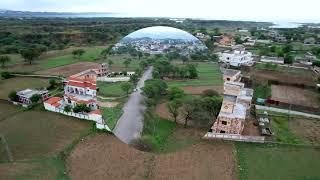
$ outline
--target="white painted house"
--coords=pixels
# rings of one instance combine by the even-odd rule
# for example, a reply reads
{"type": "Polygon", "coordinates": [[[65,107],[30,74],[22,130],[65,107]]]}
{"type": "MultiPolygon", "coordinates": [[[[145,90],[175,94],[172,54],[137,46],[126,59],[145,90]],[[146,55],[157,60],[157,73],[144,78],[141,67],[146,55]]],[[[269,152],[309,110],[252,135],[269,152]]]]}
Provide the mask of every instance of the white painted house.
{"type": "Polygon", "coordinates": [[[243,65],[251,65],[253,64],[253,60],[252,53],[244,50],[235,50],[226,52],[220,53],[218,53],[220,63],[221,62],[226,63],[231,65],[232,66],[239,67],[243,65]]]}

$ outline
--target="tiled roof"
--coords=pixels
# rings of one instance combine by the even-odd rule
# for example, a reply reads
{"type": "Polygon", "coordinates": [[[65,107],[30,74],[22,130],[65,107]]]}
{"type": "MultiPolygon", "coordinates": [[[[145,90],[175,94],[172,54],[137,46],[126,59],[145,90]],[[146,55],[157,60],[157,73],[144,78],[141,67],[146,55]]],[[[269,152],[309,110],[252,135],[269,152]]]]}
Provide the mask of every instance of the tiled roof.
{"type": "Polygon", "coordinates": [[[53,97],[51,98],[50,98],[44,102],[52,105],[54,104],[63,99],[59,97],[53,97]]]}
{"type": "Polygon", "coordinates": [[[67,85],[74,86],[78,87],[89,88],[93,90],[96,90],[96,85],[91,83],[85,82],[81,82],[69,81],[67,84],[67,85]]]}

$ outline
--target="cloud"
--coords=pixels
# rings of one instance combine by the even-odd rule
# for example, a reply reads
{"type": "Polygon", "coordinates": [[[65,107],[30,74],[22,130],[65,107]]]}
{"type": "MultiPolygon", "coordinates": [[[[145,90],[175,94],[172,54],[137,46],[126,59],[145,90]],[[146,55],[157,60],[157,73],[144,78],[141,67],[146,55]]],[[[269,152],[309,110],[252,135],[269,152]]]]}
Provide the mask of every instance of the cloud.
{"type": "Polygon", "coordinates": [[[221,19],[272,21],[320,21],[320,15],[317,8],[320,4],[319,0],[236,0],[195,0],[191,1],[187,0],[63,0],[65,1],[57,0],[0,0],[0,9],[26,10],[35,11],[46,11],[69,12],[112,12],[125,13],[132,16],[186,17],[198,18],[221,19]]]}

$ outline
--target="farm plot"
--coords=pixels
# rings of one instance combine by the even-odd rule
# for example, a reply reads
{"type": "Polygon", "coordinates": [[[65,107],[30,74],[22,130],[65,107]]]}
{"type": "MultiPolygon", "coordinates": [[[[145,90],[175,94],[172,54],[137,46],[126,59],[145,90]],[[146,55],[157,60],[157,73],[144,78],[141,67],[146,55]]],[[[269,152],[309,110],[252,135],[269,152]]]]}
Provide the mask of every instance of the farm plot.
{"type": "Polygon", "coordinates": [[[289,121],[289,127],[292,131],[295,134],[306,142],[312,144],[320,144],[320,122],[319,120],[311,119],[306,119],[297,117],[289,121]]]}
{"type": "Polygon", "coordinates": [[[258,144],[236,143],[237,155],[237,159],[239,166],[240,180],[268,180],[272,179],[277,180],[289,180],[312,179],[320,179],[320,173],[319,169],[320,163],[319,159],[320,157],[320,153],[319,149],[312,148],[291,146],[271,145],[258,144]]]}
{"type": "Polygon", "coordinates": [[[219,65],[218,64],[208,63],[198,63],[198,68],[197,66],[198,74],[199,78],[195,79],[181,80],[167,80],[168,86],[175,86],[179,87],[190,86],[218,86],[223,84],[222,75],[222,74],[219,69],[219,65]]]}
{"type": "Polygon", "coordinates": [[[253,78],[259,82],[263,84],[267,82],[270,80],[276,81],[284,83],[295,83],[304,84],[310,86],[314,86],[315,82],[314,81],[314,76],[312,71],[308,70],[298,70],[298,69],[287,71],[277,71],[265,70],[261,70],[255,69],[250,72],[249,75],[253,78]]]}
{"type": "Polygon", "coordinates": [[[221,94],[223,93],[223,87],[222,85],[220,86],[187,86],[180,88],[182,89],[186,92],[185,93],[193,95],[199,95],[203,93],[203,91],[208,90],[213,90],[221,94]]]}
{"type": "Polygon", "coordinates": [[[8,102],[0,101],[0,122],[6,118],[11,116],[18,112],[19,111],[18,107],[8,102]]]}
{"type": "MultiPolygon", "coordinates": [[[[110,83],[98,81],[97,84],[99,88],[98,95],[100,95],[106,97],[119,97],[124,96],[126,95],[126,91],[125,93],[121,88],[121,85],[127,83],[125,82],[120,82],[110,83]]],[[[132,86],[133,88],[133,83],[132,86]]]]}
{"type": "Polygon", "coordinates": [[[66,77],[71,75],[76,74],[83,71],[88,69],[92,69],[97,68],[99,64],[98,63],[90,62],[79,62],[77,63],[76,63],[59,67],[49,69],[40,71],[37,71],[36,74],[51,75],[61,75],[66,77]]]}
{"type": "Polygon", "coordinates": [[[319,103],[317,98],[319,94],[315,92],[310,90],[296,87],[280,85],[272,85],[271,88],[272,95],[272,99],[275,100],[286,103],[291,104],[289,103],[298,105],[311,107],[315,108],[319,108],[319,103]]]}
{"type": "Polygon", "coordinates": [[[68,168],[71,179],[89,179],[93,177],[112,179],[234,179],[235,167],[232,144],[226,143],[215,143],[203,142],[180,151],[169,154],[154,154],[142,152],[132,148],[123,143],[114,136],[101,134],[87,139],[79,144],[71,154],[67,161],[68,168]]]}
{"type": "Polygon", "coordinates": [[[22,90],[28,88],[39,88],[48,87],[49,83],[49,80],[47,79],[37,78],[33,78],[15,77],[17,78],[12,78],[0,81],[0,90],[1,88],[0,95],[0,99],[8,99],[8,95],[10,92],[15,90],[16,91],[22,90]]]}
{"type": "Polygon", "coordinates": [[[88,121],[84,121],[49,112],[41,111],[25,111],[27,112],[22,112],[8,118],[0,122],[0,131],[5,138],[12,153],[14,160],[19,160],[32,159],[46,157],[53,155],[63,150],[76,139],[85,133],[89,133],[91,125],[88,121]]]}

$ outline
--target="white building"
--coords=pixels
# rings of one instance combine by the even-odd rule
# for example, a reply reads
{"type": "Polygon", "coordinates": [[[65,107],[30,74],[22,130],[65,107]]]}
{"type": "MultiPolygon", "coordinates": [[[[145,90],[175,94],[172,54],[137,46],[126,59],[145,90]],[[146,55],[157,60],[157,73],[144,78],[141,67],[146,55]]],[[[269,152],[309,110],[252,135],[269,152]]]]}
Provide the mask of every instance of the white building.
{"type": "Polygon", "coordinates": [[[261,56],[261,60],[260,60],[261,62],[270,63],[280,64],[284,64],[284,58],[282,57],[273,57],[265,56],[261,56]]]}
{"type": "Polygon", "coordinates": [[[32,101],[30,100],[33,95],[39,95],[43,98],[41,100],[43,101],[47,99],[48,97],[48,91],[46,89],[42,90],[27,89],[17,92],[18,100],[24,107],[26,107],[32,104],[32,101]]]}
{"type": "Polygon", "coordinates": [[[235,51],[231,51],[220,53],[218,54],[219,58],[219,61],[225,63],[229,64],[232,66],[238,67],[244,65],[249,65],[249,66],[253,64],[253,60],[252,53],[244,50],[233,50],[235,51]]]}

